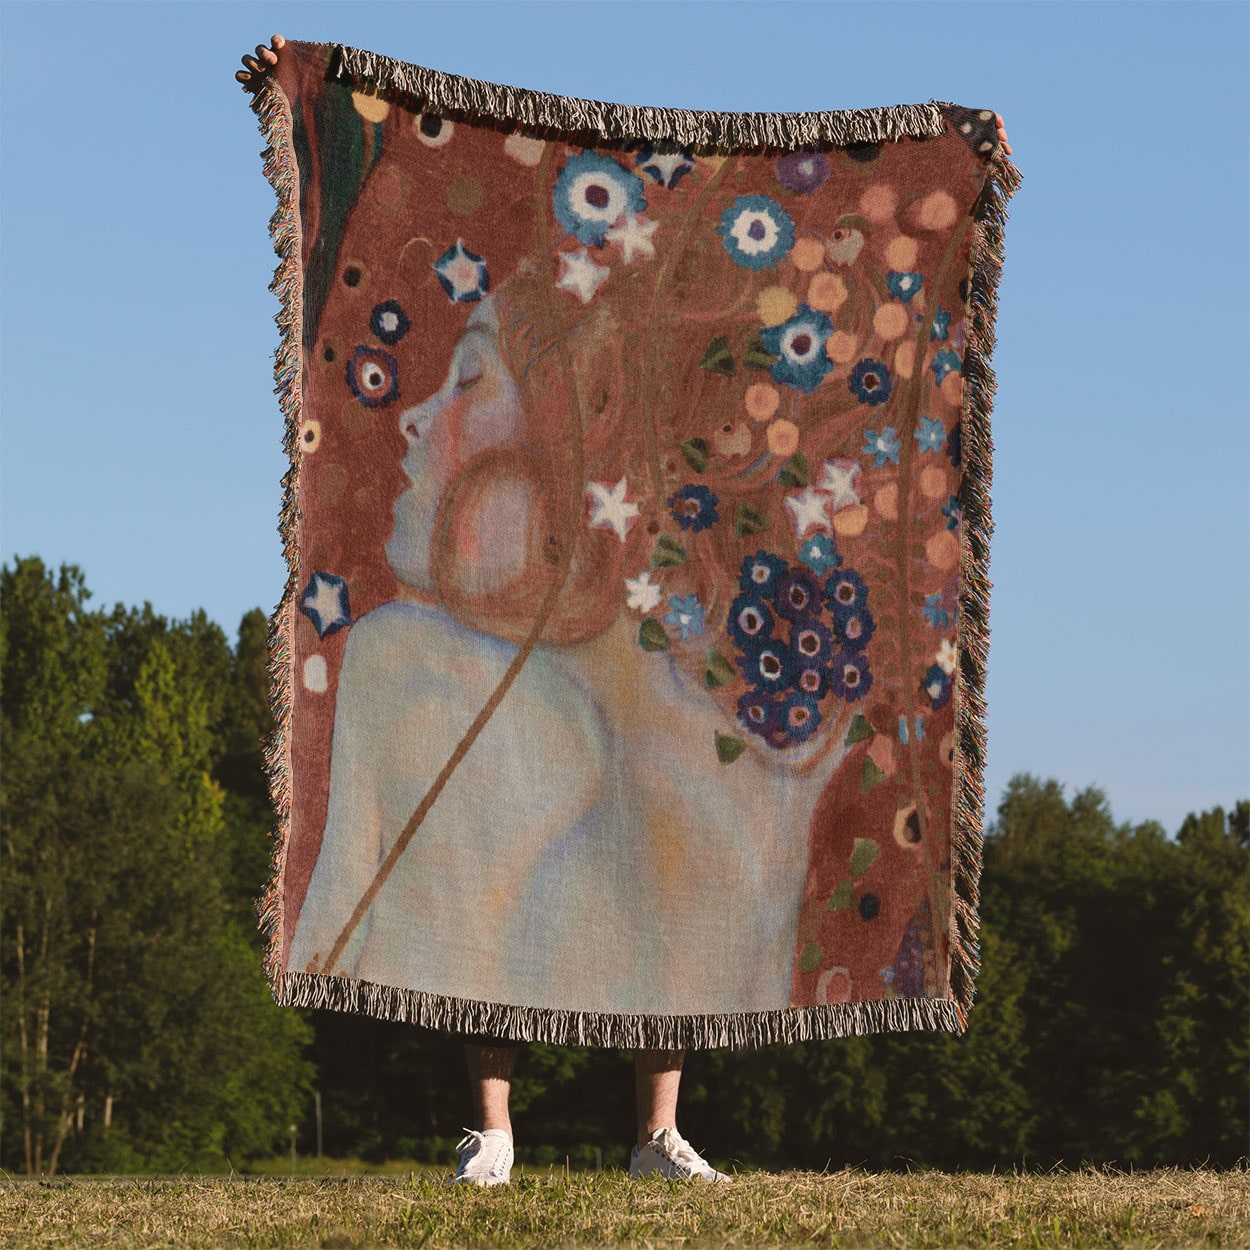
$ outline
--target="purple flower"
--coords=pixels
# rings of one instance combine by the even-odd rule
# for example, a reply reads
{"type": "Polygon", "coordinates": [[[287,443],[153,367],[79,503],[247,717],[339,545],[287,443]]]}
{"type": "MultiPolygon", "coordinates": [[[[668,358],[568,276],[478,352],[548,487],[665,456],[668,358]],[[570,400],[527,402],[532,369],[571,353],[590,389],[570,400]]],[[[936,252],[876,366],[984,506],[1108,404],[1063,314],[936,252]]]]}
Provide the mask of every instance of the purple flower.
{"type": "Polygon", "coordinates": [[[370,326],[374,334],[384,343],[390,345],[401,340],[410,328],[410,323],[400,304],[394,300],[388,300],[374,307],[370,320],[370,326]]]}
{"type": "Polygon", "coordinates": [[[751,731],[771,741],[773,735],[778,729],[780,724],[779,707],[777,700],[771,695],[755,690],[750,690],[741,696],[738,701],[737,710],[740,721],[751,731]]]}
{"type": "Polygon", "coordinates": [[[832,665],[832,686],[835,694],[850,703],[863,697],[871,687],[873,680],[867,656],[858,652],[842,652],[835,656],[832,665]]]}
{"type": "Polygon", "coordinates": [[[779,182],[789,189],[806,194],[816,190],[827,181],[830,172],[828,159],[822,151],[797,151],[778,158],[776,165],[776,175],[779,182]]]}
{"type": "Polygon", "coordinates": [[[870,611],[865,606],[848,611],[835,612],[833,622],[834,633],[841,644],[849,650],[862,650],[867,646],[875,631],[875,621],[870,611]]]}
{"type": "Polygon", "coordinates": [[[792,621],[819,610],[821,588],[815,576],[806,569],[796,567],[790,569],[778,579],[774,602],[778,613],[792,621]]]}
{"type": "Polygon", "coordinates": [[[398,393],[398,364],[394,357],[381,349],[358,345],[347,364],[346,379],[350,389],[362,403],[369,407],[382,407],[390,403],[398,393]]]}

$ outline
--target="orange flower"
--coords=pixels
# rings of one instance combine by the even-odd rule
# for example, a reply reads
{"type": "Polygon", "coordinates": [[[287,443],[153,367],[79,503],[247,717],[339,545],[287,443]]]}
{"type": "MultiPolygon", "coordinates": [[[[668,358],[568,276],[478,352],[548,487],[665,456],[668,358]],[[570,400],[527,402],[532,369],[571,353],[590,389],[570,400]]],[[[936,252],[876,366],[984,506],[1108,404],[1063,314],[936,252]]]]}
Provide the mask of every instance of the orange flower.
{"type": "Polygon", "coordinates": [[[782,418],[775,421],[768,427],[767,436],[769,450],[778,457],[788,458],[797,450],[799,441],[799,431],[797,425],[786,419],[782,418]]]}
{"type": "Polygon", "coordinates": [[[773,417],[780,403],[780,394],[775,388],[765,383],[756,383],[749,387],[744,398],[748,415],[756,422],[765,422],[773,417]]]}

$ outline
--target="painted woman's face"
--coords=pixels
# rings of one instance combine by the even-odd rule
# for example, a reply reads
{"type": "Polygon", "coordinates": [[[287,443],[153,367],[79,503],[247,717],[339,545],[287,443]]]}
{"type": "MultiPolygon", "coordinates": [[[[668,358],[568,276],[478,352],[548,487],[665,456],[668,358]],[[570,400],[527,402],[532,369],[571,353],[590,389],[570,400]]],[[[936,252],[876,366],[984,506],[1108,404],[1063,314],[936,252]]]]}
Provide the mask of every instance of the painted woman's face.
{"type": "Polygon", "coordinates": [[[521,434],[523,409],[520,392],[502,358],[499,345],[499,323],[492,297],[478,303],[453,351],[448,371],[441,388],[426,400],[401,412],[398,425],[408,447],[402,464],[413,485],[396,501],[394,530],[386,548],[388,560],[398,580],[423,589],[430,589],[430,547],[435,513],[444,489],[464,465],[483,450],[512,446],[521,434]]]}
{"type": "Polygon", "coordinates": [[[488,448],[510,445],[519,433],[523,414],[520,393],[500,355],[498,316],[490,297],[477,305],[454,349],[446,379],[436,394],[400,414],[400,429],[408,444],[405,466],[416,485],[419,473],[432,474],[442,486],[469,458],[488,448]]]}

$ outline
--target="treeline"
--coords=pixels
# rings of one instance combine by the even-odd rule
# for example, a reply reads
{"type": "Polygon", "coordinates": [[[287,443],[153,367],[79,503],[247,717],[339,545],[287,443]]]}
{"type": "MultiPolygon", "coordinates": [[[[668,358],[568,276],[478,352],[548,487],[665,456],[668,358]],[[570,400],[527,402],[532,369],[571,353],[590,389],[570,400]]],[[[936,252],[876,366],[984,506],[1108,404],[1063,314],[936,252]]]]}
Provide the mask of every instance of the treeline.
{"type": "MultiPolygon", "coordinates": [[[[461,1048],[443,1035],[336,1013],[276,1008],[262,979],[253,903],[267,877],[270,821],[260,744],[269,727],[264,616],[247,613],[233,643],[201,613],[172,623],[145,608],[93,609],[80,571],[26,558],[0,569],[0,712],[3,728],[0,954],[0,1166],[11,1171],[237,1169],[286,1147],[294,1124],[301,1152],[315,1149],[314,1092],[319,1092],[326,1154],[448,1161],[469,1111],[461,1048]]],[[[1189,816],[1173,839],[1158,824],[1118,825],[1097,789],[1066,798],[1060,784],[1019,775],[1008,787],[986,841],[979,996],[966,1036],[899,1035],[689,1055],[682,1093],[682,1131],[716,1161],[779,1167],[1009,1166],[1015,1163],[1230,1164],[1250,1153],[1250,802],[1189,816]]],[[[617,1052],[531,1045],[523,1054],[512,1096],[520,1160],[624,1164],[634,1129],[630,1057],[617,1052]]]]}

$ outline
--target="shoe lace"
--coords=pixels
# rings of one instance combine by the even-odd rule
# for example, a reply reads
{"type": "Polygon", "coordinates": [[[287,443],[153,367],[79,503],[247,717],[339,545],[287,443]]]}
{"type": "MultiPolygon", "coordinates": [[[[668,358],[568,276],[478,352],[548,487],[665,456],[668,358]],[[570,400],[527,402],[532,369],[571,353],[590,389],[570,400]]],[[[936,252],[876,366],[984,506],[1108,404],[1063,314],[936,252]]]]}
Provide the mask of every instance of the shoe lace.
{"type": "Polygon", "coordinates": [[[680,1166],[691,1172],[701,1169],[710,1169],[710,1165],[706,1161],[681,1134],[674,1129],[666,1138],[665,1145],[671,1159],[680,1166]]]}

